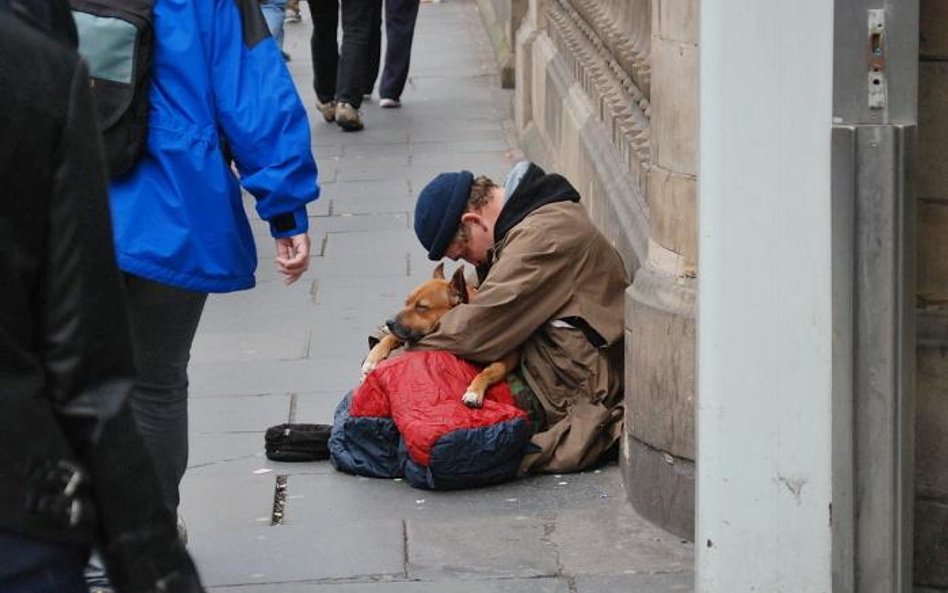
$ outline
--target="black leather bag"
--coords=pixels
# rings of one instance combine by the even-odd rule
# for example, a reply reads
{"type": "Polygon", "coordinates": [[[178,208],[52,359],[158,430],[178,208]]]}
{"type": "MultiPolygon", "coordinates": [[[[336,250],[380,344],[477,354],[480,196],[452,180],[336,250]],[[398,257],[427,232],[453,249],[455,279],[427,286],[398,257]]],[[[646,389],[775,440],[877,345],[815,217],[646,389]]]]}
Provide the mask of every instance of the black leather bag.
{"type": "Polygon", "coordinates": [[[265,434],[265,448],[267,458],[274,461],[295,462],[325,460],[330,458],[328,444],[332,426],[320,424],[293,424],[287,423],[268,428],[265,434]]]}

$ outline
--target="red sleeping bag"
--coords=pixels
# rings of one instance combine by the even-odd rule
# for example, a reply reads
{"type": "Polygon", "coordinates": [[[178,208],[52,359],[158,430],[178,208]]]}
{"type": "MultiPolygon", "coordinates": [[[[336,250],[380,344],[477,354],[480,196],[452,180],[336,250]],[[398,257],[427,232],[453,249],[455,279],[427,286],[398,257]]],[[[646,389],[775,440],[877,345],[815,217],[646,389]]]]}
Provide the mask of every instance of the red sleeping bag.
{"type": "Polygon", "coordinates": [[[404,476],[413,485],[426,488],[456,488],[488,484],[514,477],[533,431],[526,414],[516,406],[513,396],[505,381],[488,388],[482,409],[469,408],[462,403],[461,396],[480,368],[449,353],[440,351],[409,352],[384,362],[366,377],[366,381],[347,396],[337,410],[330,443],[333,463],[341,470],[359,474],[386,477],[404,476]]]}

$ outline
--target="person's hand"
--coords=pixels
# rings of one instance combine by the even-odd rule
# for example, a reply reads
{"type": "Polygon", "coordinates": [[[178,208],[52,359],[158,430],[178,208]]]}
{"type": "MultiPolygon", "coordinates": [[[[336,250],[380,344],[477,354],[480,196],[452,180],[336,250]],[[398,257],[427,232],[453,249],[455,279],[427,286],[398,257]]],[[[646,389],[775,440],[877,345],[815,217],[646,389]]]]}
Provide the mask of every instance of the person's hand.
{"type": "Polygon", "coordinates": [[[289,285],[296,281],[307,270],[309,265],[310,239],[308,234],[304,233],[287,237],[275,238],[277,255],[275,261],[278,271],[285,276],[285,284],[289,285]]]}

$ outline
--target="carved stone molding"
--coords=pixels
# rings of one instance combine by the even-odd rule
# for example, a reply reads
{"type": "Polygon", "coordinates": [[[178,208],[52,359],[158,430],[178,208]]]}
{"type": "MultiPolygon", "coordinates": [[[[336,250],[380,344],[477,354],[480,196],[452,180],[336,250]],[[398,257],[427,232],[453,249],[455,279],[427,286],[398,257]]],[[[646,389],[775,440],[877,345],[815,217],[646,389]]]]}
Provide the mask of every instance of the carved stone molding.
{"type": "Polygon", "coordinates": [[[594,105],[597,116],[609,133],[613,144],[643,194],[646,190],[650,153],[649,139],[650,131],[649,119],[651,110],[648,95],[650,76],[647,42],[624,37],[606,13],[596,3],[582,0],[552,0],[547,6],[547,34],[568,66],[570,71],[594,105]]]}

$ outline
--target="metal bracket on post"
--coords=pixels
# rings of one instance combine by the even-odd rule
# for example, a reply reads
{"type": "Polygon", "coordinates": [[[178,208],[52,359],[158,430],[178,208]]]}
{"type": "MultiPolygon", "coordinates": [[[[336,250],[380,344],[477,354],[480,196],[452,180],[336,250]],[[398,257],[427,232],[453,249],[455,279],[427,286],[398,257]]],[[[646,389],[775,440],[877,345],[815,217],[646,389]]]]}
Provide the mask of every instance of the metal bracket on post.
{"type": "Polygon", "coordinates": [[[868,105],[870,109],[886,109],[887,105],[886,54],[885,19],[885,9],[869,9],[868,15],[868,105]]]}

